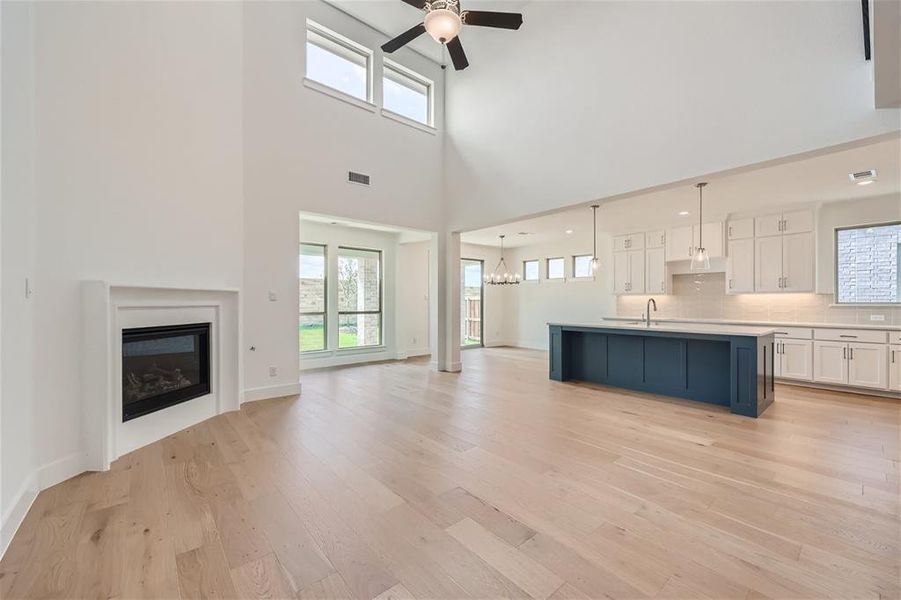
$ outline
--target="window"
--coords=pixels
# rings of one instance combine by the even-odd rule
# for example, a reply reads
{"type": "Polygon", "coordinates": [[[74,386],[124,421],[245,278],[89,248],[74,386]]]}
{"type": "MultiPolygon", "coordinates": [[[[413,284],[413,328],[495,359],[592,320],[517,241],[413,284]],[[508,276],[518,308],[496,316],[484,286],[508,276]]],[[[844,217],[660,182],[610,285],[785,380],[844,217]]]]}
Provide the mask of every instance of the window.
{"type": "Polygon", "coordinates": [[[573,276],[576,278],[584,278],[591,277],[593,274],[591,269],[592,255],[581,255],[573,257],[573,276]]]}
{"type": "Polygon", "coordinates": [[[899,269],[901,269],[901,222],[882,224],[839,228],[835,229],[835,292],[836,302],[840,304],[893,303],[901,302],[901,293],[899,293],[899,269]]]}
{"type": "Polygon", "coordinates": [[[338,254],[338,319],[339,349],[382,345],[382,288],[381,251],[339,247],[338,254]]]}
{"type": "Polygon", "coordinates": [[[427,125],[432,125],[432,82],[405,68],[387,60],[384,62],[383,77],[383,108],[399,115],[427,125]]]}
{"type": "Polygon", "coordinates": [[[326,324],[327,324],[326,249],[324,245],[301,243],[300,248],[299,265],[299,347],[301,352],[321,351],[326,349],[327,345],[326,324]]]}
{"type": "Polygon", "coordinates": [[[318,25],[308,21],[306,51],[306,77],[319,83],[364,101],[371,101],[370,71],[371,55],[370,51],[347,39],[318,25]]]}
{"type": "Polygon", "coordinates": [[[565,262],[563,257],[560,258],[551,258],[547,259],[547,279],[564,279],[565,262]]]}
{"type": "Polygon", "coordinates": [[[528,281],[537,281],[539,278],[539,260],[528,260],[523,262],[523,280],[528,281]]]}

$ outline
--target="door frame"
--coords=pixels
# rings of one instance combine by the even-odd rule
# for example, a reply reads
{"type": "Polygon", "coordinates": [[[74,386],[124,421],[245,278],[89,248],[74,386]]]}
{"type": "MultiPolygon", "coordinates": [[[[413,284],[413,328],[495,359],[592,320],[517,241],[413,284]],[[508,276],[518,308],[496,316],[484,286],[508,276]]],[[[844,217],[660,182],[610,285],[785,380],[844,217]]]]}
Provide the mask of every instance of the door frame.
{"type": "MultiPolygon", "coordinates": [[[[461,342],[460,346],[461,350],[484,347],[485,315],[485,304],[484,259],[478,259],[461,257],[461,310],[464,300],[465,283],[464,264],[462,263],[468,262],[479,263],[480,267],[480,335],[478,344],[467,344],[463,343],[465,338],[463,330],[461,330],[461,342]]],[[[460,323],[462,328],[464,318],[461,313],[461,319],[460,323]]]]}

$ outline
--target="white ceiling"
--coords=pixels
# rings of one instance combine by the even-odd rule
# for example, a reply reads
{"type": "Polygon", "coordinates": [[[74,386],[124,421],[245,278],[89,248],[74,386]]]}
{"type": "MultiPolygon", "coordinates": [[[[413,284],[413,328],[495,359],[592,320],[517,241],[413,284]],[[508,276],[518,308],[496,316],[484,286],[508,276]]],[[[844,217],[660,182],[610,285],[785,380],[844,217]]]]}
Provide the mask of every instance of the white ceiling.
{"type": "MultiPolygon", "coordinates": [[[[704,192],[704,219],[720,219],[732,214],[803,203],[832,202],[901,192],[901,140],[895,139],[830,154],[707,180],[709,184],[704,192]],[[861,186],[850,183],[847,174],[872,168],[877,170],[878,180],[871,185],[861,186]]],[[[691,184],[679,187],[601,203],[598,214],[599,230],[615,233],[693,222],[697,219],[698,200],[697,189],[691,184]],[[683,211],[690,214],[680,216],[683,211]]],[[[567,228],[583,234],[591,230],[591,212],[587,204],[572,209],[464,233],[461,239],[468,243],[499,246],[498,235],[506,233],[505,246],[512,247],[552,242],[564,238],[567,228]],[[530,235],[517,235],[525,231],[530,235]]]]}
{"type": "MultiPolygon", "coordinates": [[[[361,21],[386,35],[386,41],[405,31],[423,20],[424,13],[400,0],[324,0],[329,4],[361,21]]],[[[461,0],[462,9],[508,11],[521,12],[525,1],[471,0],[461,0]]],[[[442,63],[442,47],[426,34],[406,46],[438,63],[442,63]]],[[[466,50],[466,38],[471,35],[498,35],[489,29],[474,27],[460,35],[466,50]]],[[[500,36],[510,32],[500,31],[500,36]]]]}

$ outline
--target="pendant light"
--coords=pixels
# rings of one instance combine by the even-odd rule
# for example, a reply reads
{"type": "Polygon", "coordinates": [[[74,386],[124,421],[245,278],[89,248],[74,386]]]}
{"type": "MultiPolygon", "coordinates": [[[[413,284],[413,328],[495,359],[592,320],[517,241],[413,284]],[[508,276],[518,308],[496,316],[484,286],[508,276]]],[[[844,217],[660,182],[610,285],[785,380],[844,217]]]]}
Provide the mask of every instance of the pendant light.
{"type": "Polygon", "coordinates": [[[511,274],[504,259],[504,241],[505,235],[499,235],[501,247],[500,259],[494,271],[483,278],[486,285],[504,285],[519,284],[521,281],[521,276],[519,273],[511,274]]]}
{"type": "Polygon", "coordinates": [[[698,246],[695,250],[691,259],[690,272],[702,272],[710,270],[710,263],[709,256],[703,245],[703,240],[702,236],[703,230],[703,189],[707,184],[707,182],[700,182],[695,185],[699,191],[699,205],[698,246]]]}
{"type": "Polygon", "coordinates": [[[596,216],[599,205],[596,204],[591,206],[593,213],[593,251],[591,263],[591,272],[594,276],[599,270],[599,260],[597,250],[597,216],[596,216]]]}

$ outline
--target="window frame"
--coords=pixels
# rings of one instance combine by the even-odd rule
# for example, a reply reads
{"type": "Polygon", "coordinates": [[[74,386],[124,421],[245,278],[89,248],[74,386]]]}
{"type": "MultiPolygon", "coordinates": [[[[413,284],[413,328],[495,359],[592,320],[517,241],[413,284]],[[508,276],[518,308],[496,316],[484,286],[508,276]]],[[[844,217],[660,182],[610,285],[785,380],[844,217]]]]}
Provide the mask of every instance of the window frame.
{"type": "Polygon", "coordinates": [[[381,104],[382,110],[396,116],[431,128],[435,127],[434,111],[435,95],[434,93],[435,87],[434,81],[392,60],[383,57],[382,72],[382,95],[381,104]],[[426,108],[427,114],[425,122],[421,122],[393,110],[385,105],[385,88],[384,81],[388,71],[393,71],[402,77],[406,77],[414,82],[426,87],[426,108]]]}
{"type": "Polygon", "coordinates": [[[591,272],[591,259],[593,259],[593,255],[589,254],[582,254],[578,255],[572,255],[572,277],[575,279],[589,279],[593,277],[593,275],[591,272]],[[577,260],[577,259],[581,258],[589,258],[589,273],[586,275],[579,276],[576,268],[577,260]]]}
{"type": "Polygon", "coordinates": [[[899,278],[895,281],[898,288],[896,294],[899,299],[895,301],[862,302],[858,301],[852,302],[844,302],[840,301],[839,289],[839,245],[838,240],[839,232],[857,229],[866,229],[887,226],[901,226],[901,220],[896,221],[892,221],[835,227],[833,231],[833,302],[835,306],[851,307],[855,306],[864,307],[891,306],[893,307],[901,305],[901,244],[897,244],[896,252],[898,253],[896,267],[899,272],[899,278]]]}
{"type": "Polygon", "coordinates": [[[340,55],[310,39],[310,32],[323,38],[328,42],[337,45],[345,51],[360,56],[365,60],[366,82],[366,98],[361,98],[331,86],[308,76],[306,53],[304,58],[304,76],[305,80],[326,88],[330,92],[353,100],[357,102],[363,102],[370,105],[374,105],[374,54],[372,50],[308,18],[306,24],[305,48],[306,52],[306,44],[311,43],[330,53],[340,55]]]}
{"type": "Polygon", "coordinates": [[[305,350],[299,349],[300,354],[320,353],[329,351],[329,333],[328,322],[329,306],[328,283],[329,262],[328,259],[328,245],[324,243],[306,242],[300,242],[299,246],[314,246],[322,248],[323,254],[323,311],[319,312],[307,312],[301,311],[298,305],[299,317],[321,315],[323,327],[323,347],[318,349],[305,350]]]}
{"type": "Polygon", "coordinates": [[[566,279],[566,271],[565,267],[566,263],[565,257],[548,257],[546,260],[546,279],[550,281],[557,281],[566,279]],[[555,261],[557,260],[562,261],[563,270],[563,274],[559,277],[550,277],[550,265],[551,261],[555,261]]]}
{"type": "Polygon", "coordinates": [[[522,282],[531,281],[536,282],[540,280],[540,259],[528,259],[522,261],[522,282]],[[535,262],[537,269],[536,278],[532,279],[527,278],[526,264],[535,262]]]}
{"type": "MultiPolygon", "coordinates": [[[[340,264],[341,250],[347,250],[369,252],[373,252],[378,254],[379,268],[379,311],[342,311],[340,308],[340,294],[336,291],[337,309],[337,328],[338,334],[337,351],[350,351],[382,347],[384,347],[384,253],[381,249],[349,246],[344,246],[338,245],[336,254],[337,264],[340,264]],[[377,314],[379,318],[379,338],[376,344],[357,345],[350,347],[342,347],[340,341],[341,319],[342,315],[358,315],[360,314],[377,314]]],[[[337,273],[335,277],[341,277],[337,273]]]]}

